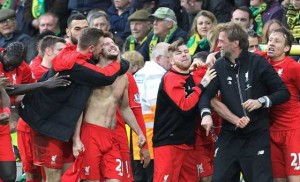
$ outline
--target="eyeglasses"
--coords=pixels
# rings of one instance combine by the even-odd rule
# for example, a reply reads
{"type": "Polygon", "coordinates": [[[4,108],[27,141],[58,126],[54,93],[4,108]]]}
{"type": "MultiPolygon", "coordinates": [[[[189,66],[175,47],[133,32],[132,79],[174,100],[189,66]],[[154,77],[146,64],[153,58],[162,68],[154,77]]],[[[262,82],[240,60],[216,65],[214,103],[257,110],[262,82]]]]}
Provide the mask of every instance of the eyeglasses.
{"type": "Polygon", "coordinates": [[[0,21],[0,25],[10,24],[16,21],[16,19],[14,18],[10,18],[0,21]]]}

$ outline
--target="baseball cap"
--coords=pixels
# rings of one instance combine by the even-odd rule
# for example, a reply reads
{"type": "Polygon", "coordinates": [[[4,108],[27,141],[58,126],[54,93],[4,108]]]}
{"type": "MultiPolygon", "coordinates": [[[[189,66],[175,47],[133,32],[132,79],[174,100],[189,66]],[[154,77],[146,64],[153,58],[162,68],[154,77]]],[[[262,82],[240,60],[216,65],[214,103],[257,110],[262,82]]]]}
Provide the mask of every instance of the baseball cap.
{"type": "Polygon", "coordinates": [[[176,22],[177,22],[177,19],[175,14],[173,10],[169,8],[165,7],[161,7],[157,9],[154,13],[155,14],[152,14],[148,17],[153,17],[159,19],[164,19],[168,18],[176,22]]]}

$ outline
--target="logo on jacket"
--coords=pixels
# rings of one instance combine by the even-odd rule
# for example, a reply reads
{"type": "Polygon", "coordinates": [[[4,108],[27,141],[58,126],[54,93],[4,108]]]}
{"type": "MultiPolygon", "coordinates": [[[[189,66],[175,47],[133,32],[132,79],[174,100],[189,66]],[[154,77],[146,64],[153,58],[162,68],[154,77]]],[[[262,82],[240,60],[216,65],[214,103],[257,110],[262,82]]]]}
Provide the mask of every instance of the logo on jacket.
{"type": "Polygon", "coordinates": [[[51,158],[51,164],[55,164],[56,162],[57,155],[53,155],[51,158]]]}
{"type": "Polygon", "coordinates": [[[282,68],[278,70],[278,74],[280,78],[283,72],[283,68],[282,68]]]}
{"type": "Polygon", "coordinates": [[[248,70],[245,74],[245,82],[248,82],[249,80],[249,74],[248,70]]]}
{"type": "Polygon", "coordinates": [[[86,166],[84,170],[85,170],[85,175],[89,175],[90,173],[90,166],[86,166]]]}
{"type": "Polygon", "coordinates": [[[228,85],[232,85],[232,77],[229,76],[227,77],[228,85]]]}

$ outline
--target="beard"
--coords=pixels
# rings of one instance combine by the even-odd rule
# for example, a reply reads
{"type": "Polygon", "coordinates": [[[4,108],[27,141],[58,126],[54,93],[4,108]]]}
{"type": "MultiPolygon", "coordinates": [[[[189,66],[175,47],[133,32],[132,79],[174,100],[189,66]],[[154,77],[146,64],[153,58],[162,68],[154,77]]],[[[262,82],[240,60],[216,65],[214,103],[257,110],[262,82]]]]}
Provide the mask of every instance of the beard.
{"type": "Polygon", "coordinates": [[[222,50],[224,51],[221,51],[221,56],[226,57],[224,58],[230,59],[230,58],[232,54],[231,52],[226,51],[222,50]]]}
{"type": "Polygon", "coordinates": [[[109,52],[102,50],[102,52],[101,53],[104,58],[108,60],[113,60],[113,61],[118,59],[119,54],[118,56],[118,54],[114,55],[116,54],[110,54],[109,52]]]}
{"type": "Polygon", "coordinates": [[[78,41],[75,37],[71,36],[70,39],[73,45],[77,45],[78,43],[78,41]]]}

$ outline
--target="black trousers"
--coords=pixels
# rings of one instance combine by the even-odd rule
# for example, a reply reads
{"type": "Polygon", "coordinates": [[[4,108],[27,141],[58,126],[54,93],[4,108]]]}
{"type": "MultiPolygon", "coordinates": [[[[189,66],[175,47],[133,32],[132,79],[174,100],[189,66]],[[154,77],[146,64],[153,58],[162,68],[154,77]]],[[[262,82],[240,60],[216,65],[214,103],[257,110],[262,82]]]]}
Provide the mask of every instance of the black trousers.
{"type": "Polygon", "coordinates": [[[213,182],[239,182],[240,171],[241,173],[242,171],[245,181],[250,182],[273,182],[272,175],[271,161],[270,154],[270,138],[268,129],[265,129],[254,133],[249,136],[240,136],[230,132],[226,131],[221,131],[218,139],[216,144],[214,166],[213,182]]]}

